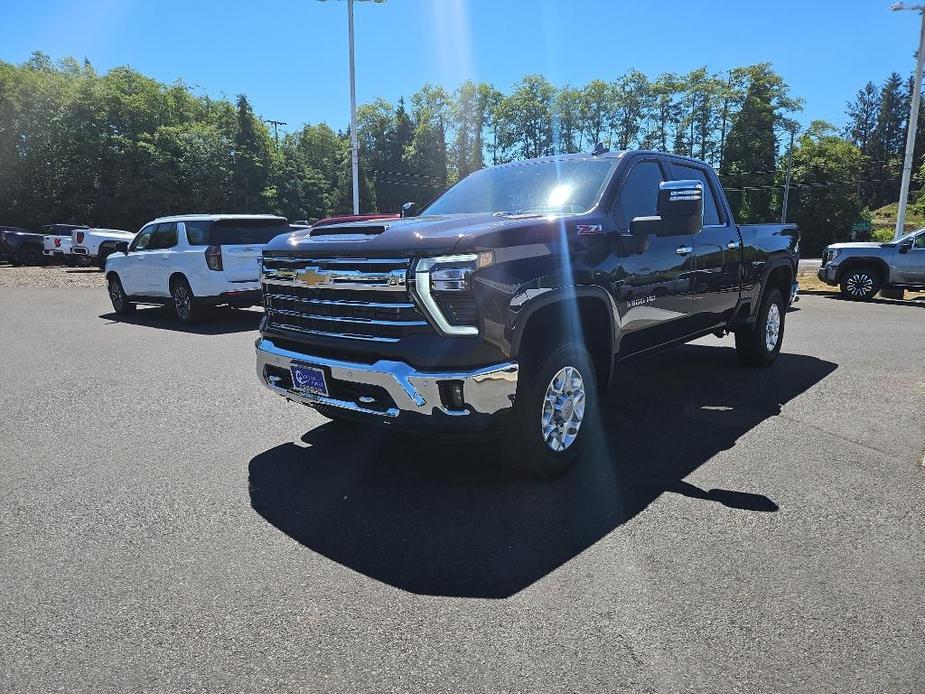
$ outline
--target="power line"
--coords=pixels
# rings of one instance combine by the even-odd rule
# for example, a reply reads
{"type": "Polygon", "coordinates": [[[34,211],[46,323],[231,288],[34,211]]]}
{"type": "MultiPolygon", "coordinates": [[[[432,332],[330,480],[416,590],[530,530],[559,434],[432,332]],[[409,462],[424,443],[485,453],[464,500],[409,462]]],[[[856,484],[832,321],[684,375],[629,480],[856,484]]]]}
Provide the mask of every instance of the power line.
{"type": "Polygon", "coordinates": [[[287,123],[282,121],[270,119],[264,119],[264,122],[272,125],[274,130],[274,137],[276,145],[278,146],[278,126],[283,125],[287,125],[287,123]]]}

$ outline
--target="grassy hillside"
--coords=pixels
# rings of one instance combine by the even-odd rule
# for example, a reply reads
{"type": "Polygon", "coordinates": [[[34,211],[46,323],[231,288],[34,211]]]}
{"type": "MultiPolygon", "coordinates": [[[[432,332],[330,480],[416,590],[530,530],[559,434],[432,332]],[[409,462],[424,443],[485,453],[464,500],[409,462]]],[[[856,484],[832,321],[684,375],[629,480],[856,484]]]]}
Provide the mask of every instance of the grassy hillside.
{"type": "MultiPolygon", "coordinates": [[[[872,239],[885,241],[893,238],[898,210],[898,203],[894,203],[875,210],[872,214],[872,239]]],[[[925,227],[925,213],[908,206],[906,214],[905,229],[909,231],[925,227]]]]}

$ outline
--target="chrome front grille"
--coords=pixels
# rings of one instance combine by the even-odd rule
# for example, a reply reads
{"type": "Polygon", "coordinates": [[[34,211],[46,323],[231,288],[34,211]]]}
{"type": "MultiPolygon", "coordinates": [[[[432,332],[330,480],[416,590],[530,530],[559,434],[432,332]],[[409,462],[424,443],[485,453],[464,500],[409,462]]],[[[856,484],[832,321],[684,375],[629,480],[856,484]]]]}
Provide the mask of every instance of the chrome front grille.
{"type": "Polygon", "coordinates": [[[396,342],[407,334],[431,332],[431,328],[412,301],[406,285],[409,263],[409,258],[382,259],[277,257],[264,257],[262,278],[265,308],[269,326],[277,329],[315,335],[387,342],[396,342]]]}

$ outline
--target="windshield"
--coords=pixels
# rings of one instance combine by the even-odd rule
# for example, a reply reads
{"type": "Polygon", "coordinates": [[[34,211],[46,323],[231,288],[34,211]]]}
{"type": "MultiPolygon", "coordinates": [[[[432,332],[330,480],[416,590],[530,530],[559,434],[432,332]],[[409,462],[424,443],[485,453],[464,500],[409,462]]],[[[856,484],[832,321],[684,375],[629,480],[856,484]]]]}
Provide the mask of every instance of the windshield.
{"type": "Polygon", "coordinates": [[[460,181],[424,210],[422,214],[495,213],[517,214],[536,213],[584,213],[595,206],[615,165],[615,160],[597,159],[591,160],[533,161],[480,170],[460,181]]]}

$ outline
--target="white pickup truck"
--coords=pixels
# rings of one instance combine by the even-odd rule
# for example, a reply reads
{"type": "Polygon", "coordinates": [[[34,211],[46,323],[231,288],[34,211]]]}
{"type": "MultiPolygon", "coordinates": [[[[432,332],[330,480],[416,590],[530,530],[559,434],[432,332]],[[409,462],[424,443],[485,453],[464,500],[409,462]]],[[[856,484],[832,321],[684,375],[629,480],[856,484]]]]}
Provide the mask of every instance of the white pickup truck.
{"type": "Polygon", "coordinates": [[[121,241],[129,242],[135,237],[135,233],[122,230],[98,228],[88,228],[86,229],[75,229],[72,233],[72,240],[71,253],[75,256],[86,258],[95,263],[101,268],[105,267],[106,258],[115,251],[117,243],[121,241]]]}

